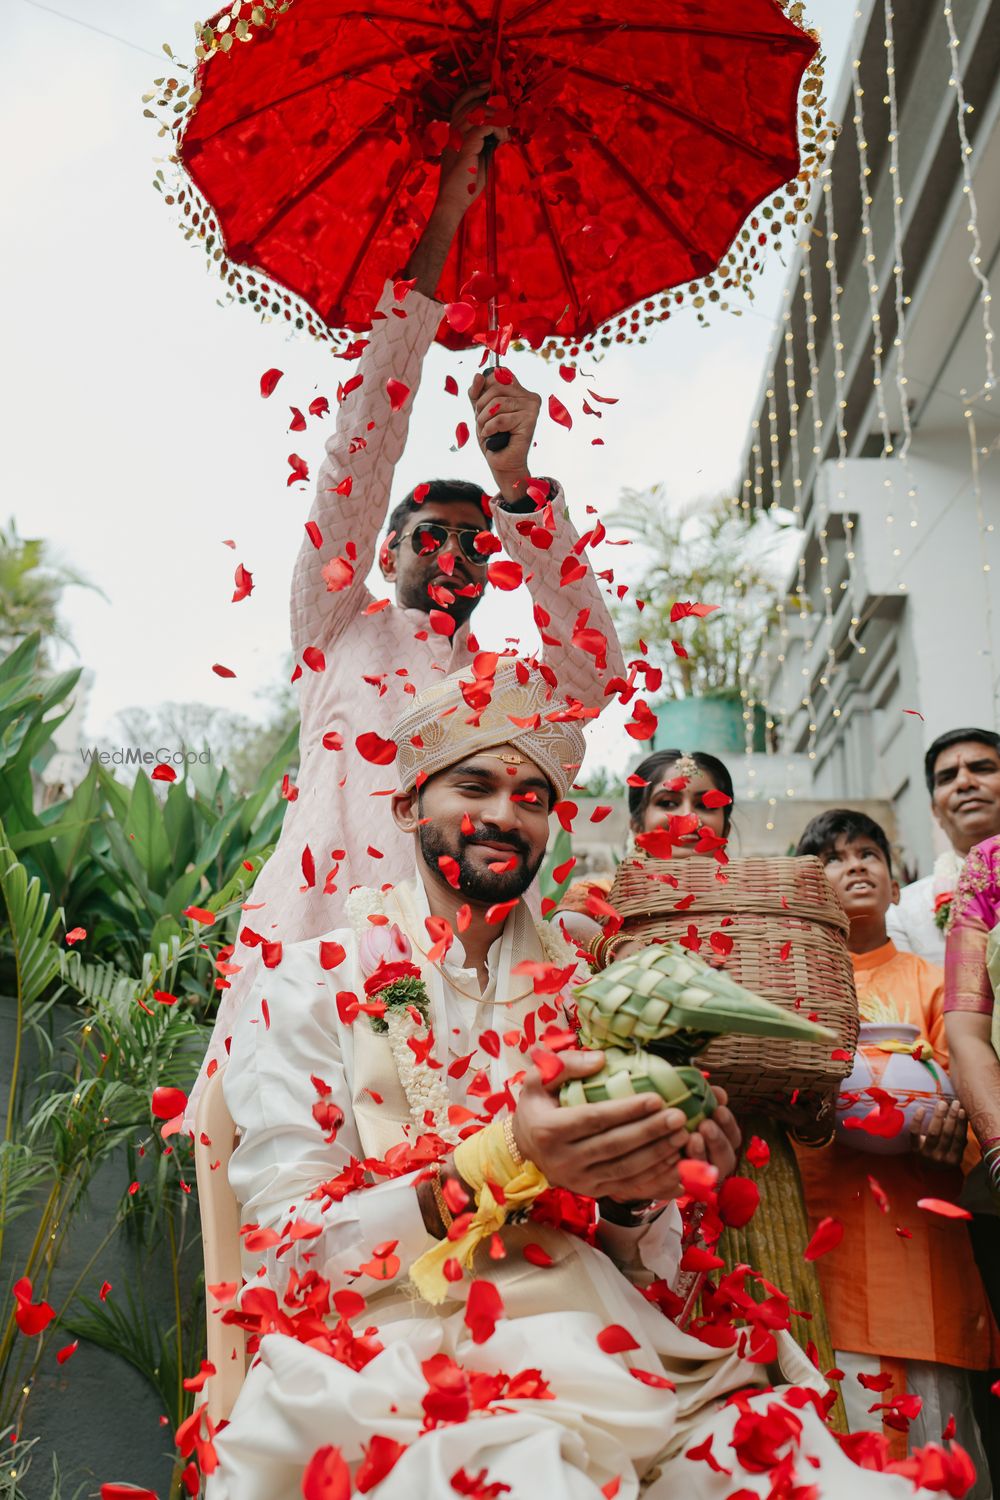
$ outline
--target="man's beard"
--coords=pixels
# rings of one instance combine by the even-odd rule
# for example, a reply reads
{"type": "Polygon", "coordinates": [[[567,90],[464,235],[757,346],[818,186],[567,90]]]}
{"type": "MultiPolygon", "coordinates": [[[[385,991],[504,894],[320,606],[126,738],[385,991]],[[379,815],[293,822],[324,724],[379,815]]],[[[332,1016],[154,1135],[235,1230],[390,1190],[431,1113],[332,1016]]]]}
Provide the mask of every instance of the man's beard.
{"type": "Polygon", "coordinates": [[[461,838],[456,846],[450,845],[444,835],[430,822],[418,828],[421,853],[431,872],[441,874],[439,858],[447,856],[455,860],[458,866],[459,892],[478,904],[499,903],[519,898],[530,886],[544,859],[544,850],[532,859],[530,847],[521,835],[510,832],[504,833],[486,824],[471,836],[461,838]],[[512,851],[506,858],[497,850],[494,864],[507,862],[516,855],[519,859],[514,869],[496,872],[470,859],[469,851],[471,847],[485,842],[507,844],[512,851]]]}
{"type": "Polygon", "coordinates": [[[476,594],[470,595],[455,592],[457,588],[466,589],[473,580],[458,575],[446,585],[455,597],[449,602],[437,603],[429,591],[429,578],[434,576],[433,572],[428,576],[408,578],[403,586],[397,588],[397,602],[399,607],[416,609],[428,614],[434,609],[451,617],[457,626],[465,624],[482,599],[483,591],[481,586],[476,594]]]}

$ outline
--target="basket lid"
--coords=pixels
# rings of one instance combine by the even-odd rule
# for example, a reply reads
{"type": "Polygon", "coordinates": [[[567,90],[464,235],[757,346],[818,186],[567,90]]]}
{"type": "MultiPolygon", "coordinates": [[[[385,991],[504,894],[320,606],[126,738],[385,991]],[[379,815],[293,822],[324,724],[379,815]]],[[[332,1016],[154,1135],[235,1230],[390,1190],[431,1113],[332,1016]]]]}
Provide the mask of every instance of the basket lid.
{"type": "Polygon", "coordinates": [[[850,923],[818,857],[747,857],[721,865],[709,858],[691,855],[659,861],[640,855],[622,860],[607,898],[631,928],[641,917],[678,917],[677,902],[687,895],[695,897],[683,915],[752,913],[791,916],[822,924],[847,935],[850,923]]]}

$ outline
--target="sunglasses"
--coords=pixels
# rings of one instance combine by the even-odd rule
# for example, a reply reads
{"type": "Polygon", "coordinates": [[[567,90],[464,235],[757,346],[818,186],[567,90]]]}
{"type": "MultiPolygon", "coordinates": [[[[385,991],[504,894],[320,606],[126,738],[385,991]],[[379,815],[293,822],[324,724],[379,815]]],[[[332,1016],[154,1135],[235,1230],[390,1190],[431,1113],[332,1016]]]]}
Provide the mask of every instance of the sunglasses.
{"type": "Polygon", "coordinates": [[[402,534],[391,542],[392,548],[398,548],[403,540],[409,537],[414,553],[422,557],[434,556],[446,543],[449,537],[454,536],[462,553],[467,560],[479,566],[485,565],[486,556],[476,545],[477,538],[482,535],[482,530],[471,527],[451,527],[435,522],[423,522],[416,525],[410,532],[402,534]]]}

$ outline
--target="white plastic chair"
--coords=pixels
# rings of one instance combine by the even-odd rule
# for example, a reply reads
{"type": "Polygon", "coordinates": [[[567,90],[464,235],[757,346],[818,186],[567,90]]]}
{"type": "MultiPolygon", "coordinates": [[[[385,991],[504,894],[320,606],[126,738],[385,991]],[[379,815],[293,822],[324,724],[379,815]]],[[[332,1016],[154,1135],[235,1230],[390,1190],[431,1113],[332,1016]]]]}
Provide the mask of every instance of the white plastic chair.
{"type": "Polygon", "coordinates": [[[216,1423],[229,1417],[246,1375],[246,1335],[244,1329],[222,1322],[222,1309],[206,1288],[221,1283],[243,1284],[240,1248],[240,1207],[228,1179],[229,1160],[236,1144],[236,1129],[225,1102],[222,1085],[224,1070],[220,1068],[207,1082],[198,1105],[195,1126],[195,1162],[202,1235],[206,1289],[207,1358],[217,1372],[207,1380],[204,1389],[210,1419],[216,1423]]]}

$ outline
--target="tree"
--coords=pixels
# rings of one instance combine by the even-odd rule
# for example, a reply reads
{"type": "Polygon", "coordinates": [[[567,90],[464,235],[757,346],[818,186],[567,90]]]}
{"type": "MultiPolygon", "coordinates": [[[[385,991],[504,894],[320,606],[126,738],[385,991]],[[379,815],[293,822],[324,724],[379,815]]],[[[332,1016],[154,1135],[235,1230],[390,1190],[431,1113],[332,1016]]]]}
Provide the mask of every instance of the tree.
{"type": "Polygon", "coordinates": [[[669,509],[662,484],[644,492],[625,490],[619,509],[608,517],[608,524],[629,533],[643,554],[642,569],[625,599],[612,608],[625,657],[640,655],[644,646],[651,662],[664,670],[664,695],[675,698],[716,695],[738,691],[742,665],[754,657],[784,593],[779,581],[788,568],[791,528],[767,514],[753,513],[749,520],[726,498],[669,509]],[[717,607],[707,616],[671,620],[672,607],[679,603],[701,603],[717,607]]]}
{"type": "Polygon", "coordinates": [[[5,527],[0,527],[0,653],[8,652],[29,635],[38,632],[43,641],[41,668],[49,666],[44,646],[45,641],[57,641],[71,646],[71,639],[58,614],[62,594],[67,587],[96,587],[74,570],[54,560],[49,544],[43,539],[21,537],[12,517],[5,527]]]}

